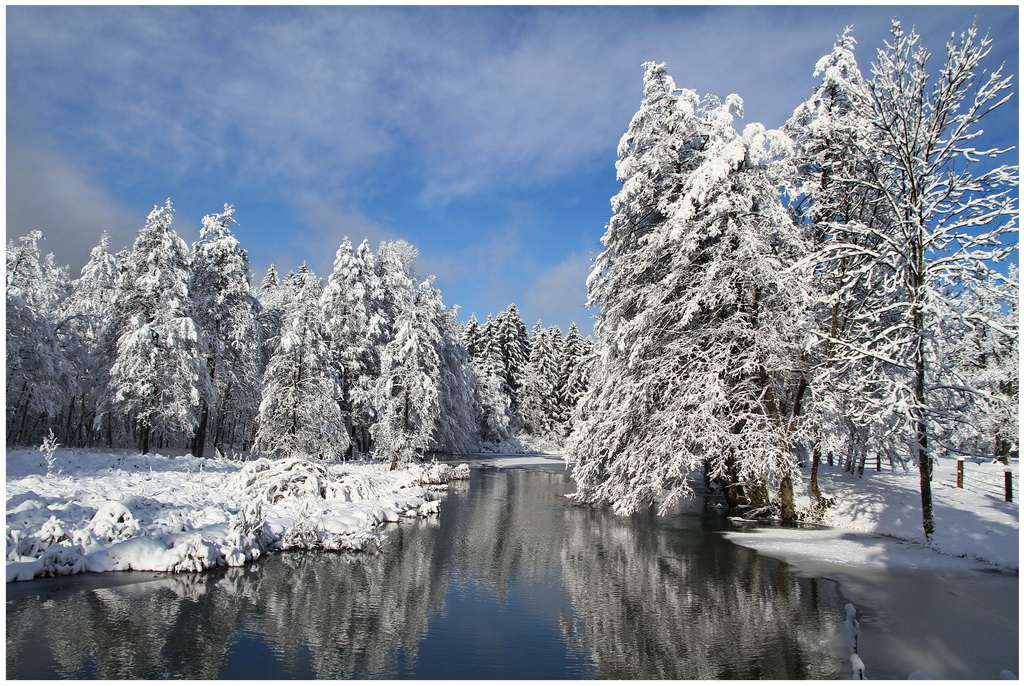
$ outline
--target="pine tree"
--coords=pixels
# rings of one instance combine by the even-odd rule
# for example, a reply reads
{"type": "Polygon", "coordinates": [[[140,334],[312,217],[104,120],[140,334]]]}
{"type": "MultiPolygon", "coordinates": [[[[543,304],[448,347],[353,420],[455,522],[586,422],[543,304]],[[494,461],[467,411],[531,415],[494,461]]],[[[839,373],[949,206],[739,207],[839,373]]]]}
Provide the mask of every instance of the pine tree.
{"type": "Polygon", "coordinates": [[[496,447],[511,442],[517,429],[517,414],[512,406],[506,380],[504,358],[499,341],[495,333],[494,318],[490,315],[481,329],[481,350],[472,362],[477,382],[476,397],[481,409],[480,424],[480,435],[483,442],[496,447]]]}
{"type": "Polygon", "coordinates": [[[523,377],[523,384],[520,395],[524,429],[527,433],[537,437],[557,440],[562,437],[561,409],[558,400],[557,391],[561,362],[561,353],[562,341],[558,328],[545,329],[539,321],[533,331],[530,346],[530,355],[523,377]]]}
{"type": "Polygon", "coordinates": [[[792,441],[783,404],[796,351],[787,337],[801,311],[802,284],[788,268],[800,255],[800,240],[779,198],[777,162],[789,140],[754,123],[738,135],[732,118],[743,110],[739,97],[699,99],[694,92],[677,89],[662,65],[646,64],[645,99],[620,144],[619,178],[624,188],[613,200],[614,213],[602,240],[606,250],[596,258],[589,281],[590,304],[601,306],[596,325],[599,361],[567,453],[582,501],[611,503],[619,512],[633,512],[659,501],[663,509],[692,491],[686,477],[698,468],[725,485],[733,505],[767,506],[767,485],[778,485],[782,517],[792,518],[792,441]]]}
{"type": "Polygon", "coordinates": [[[35,442],[59,417],[67,398],[76,392],[75,380],[64,351],[57,338],[55,321],[60,303],[60,295],[66,288],[61,270],[53,269],[51,255],[49,261],[40,255],[38,242],[44,238],[40,231],[32,231],[17,242],[8,242],[6,261],[6,365],[7,441],[13,443],[35,442]]]}
{"type": "Polygon", "coordinates": [[[563,343],[557,390],[561,420],[563,424],[563,435],[568,436],[572,431],[574,422],[573,417],[579,400],[587,389],[587,380],[591,364],[592,342],[582,337],[575,323],[571,323],[563,343]]]}
{"type": "Polygon", "coordinates": [[[374,271],[374,262],[367,243],[363,242],[356,252],[346,236],[337,252],[333,270],[322,297],[322,306],[326,331],[329,337],[335,373],[342,381],[342,412],[351,420],[350,432],[354,446],[361,452],[369,452],[370,426],[375,418],[367,401],[379,362],[370,331],[371,301],[377,276],[374,271]]]}
{"type": "Polygon", "coordinates": [[[108,322],[115,298],[119,268],[114,255],[109,252],[110,235],[103,231],[98,245],[91,250],[89,262],[82,268],[80,278],[72,283],[71,292],[62,307],[61,327],[64,341],[64,350],[74,370],[78,393],[71,396],[65,418],[65,430],[61,438],[65,445],[88,445],[96,433],[94,424],[98,418],[98,410],[106,401],[111,361],[105,354],[106,349],[102,344],[103,331],[108,322]]]}
{"type": "Polygon", "coordinates": [[[198,348],[198,333],[193,319],[189,288],[189,256],[186,244],[172,229],[173,207],[168,199],[163,207],[154,207],[123,263],[107,336],[113,351],[110,384],[114,407],[132,418],[138,436],[141,453],[149,453],[152,435],[157,434],[169,441],[181,440],[186,433],[190,435],[197,424],[201,398],[210,393],[208,373],[198,348]]]}
{"type": "Polygon", "coordinates": [[[253,423],[259,402],[260,353],[257,331],[258,303],[251,291],[248,255],[232,232],[230,226],[237,223],[233,218],[233,207],[225,204],[223,212],[204,216],[199,242],[193,245],[191,291],[200,338],[200,351],[205,359],[213,395],[202,399],[200,418],[192,448],[193,455],[202,456],[206,445],[208,421],[212,413],[213,444],[219,450],[238,441],[248,446],[255,427],[253,423]]]}
{"type": "Polygon", "coordinates": [[[477,398],[477,383],[469,353],[459,339],[457,316],[457,307],[445,308],[439,290],[430,286],[426,296],[427,305],[433,310],[434,328],[438,333],[435,347],[439,361],[439,415],[433,432],[431,448],[440,452],[452,454],[461,454],[477,450],[480,442],[479,421],[482,411],[477,398]]]}
{"type": "Polygon", "coordinates": [[[271,264],[254,294],[259,304],[256,322],[257,326],[257,333],[261,354],[261,370],[265,368],[273,351],[273,343],[280,336],[282,320],[286,307],[293,299],[293,292],[280,278],[275,264],[271,264]]]}
{"type": "Polygon", "coordinates": [[[955,401],[958,420],[939,425],[936,438],[944,453],[990,459],[994,457],[1008,463],[1009,454],[1018,450],[1019,438],[1019,371],[1018,270],[1013,266],[1006,275],[993,273],[973,291],[962,295],[956,302],[959,316],[945,321],[940,332],[944,357],[942,366],[959,381],[955,401]]]}
{"type": "Polygon", "coordinates": [[[421,459],[429,445],[440,414],[440,362],[435,345],[440,336],[431,311],[433,290],[429,281],[421,285],[398,312],[395,324],[395,337],[381,350],[381,373],[375,388],[379,418],[373,429],[376,455],[381,459],[389,459],[391,470],[421,459]]]}
{"type": "Polygon", "coordinates": [[[472,359],[478,356],[484,347],[483,332],[474,313],[462,330],[462,344],[468,352],[472,359]]]}
{"type": "Polygon", "coordinates": [[[516,305],[513,303],[498,315],[494,323],[492,334],[495,338],[501,352],[504,377],[511,405],[517,414],[520,410],[520,401],[519,396],[527,363],[529,359],[529,338],[527,329],[516,305]]]}
{"type": "Polygon", "coordinates": [[[878,310],[886,289],[884,273],[875,269],[876,241],[859,230],[859,225],[884,226],[891,224],[879,195],[860,183],[872,173],[859,150],[876,135],[864,114],[869,103],[868,86],[861,73],[854,54],[856,41],[847,27],[830,54],[819,60],[814,73],[823,79],[809,100],[797,108],[785,128],[794,141],[796,168],[788,190],[791,213],[805,229],[815,273],[810,293],[816,298],[806,330],[810,334],[797,391],[796,411],[804,404],[805,426],[813,428],[808,439],[813,442],[810,487],[820,507],[826,503],[818,487],[817,474],[822,453],[843,456],[849,469],[870,451],[887,451],[886,436],[892,431],[891,418],[877,411],[880,399],[871,363],[863,358],[843,354],[847,348],[871,348],[873,333],[859,320],[859,312],[878,310]],[[855,253],[841,246],[858,245],[863,249],[855,253]]]}
{"type": "Polygon", "coordinates": [[[326,460],[343,459],[350,446],[349,433],[338,400],[342,391],[331,360],[320,304],[323,287],[320,279],[304,265],[291,279],[295,297],[285,307],[280,334],[274,343],[274,350],[266,369],[257,430],[253,450],[260,453],[287,456],[310,456],[326,460]]]}

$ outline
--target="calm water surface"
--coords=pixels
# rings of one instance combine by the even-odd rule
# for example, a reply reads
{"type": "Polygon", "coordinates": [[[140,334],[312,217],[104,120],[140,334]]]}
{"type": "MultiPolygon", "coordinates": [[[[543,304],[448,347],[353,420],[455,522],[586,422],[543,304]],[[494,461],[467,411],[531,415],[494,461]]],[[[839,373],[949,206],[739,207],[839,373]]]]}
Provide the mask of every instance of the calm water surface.
{"type": "Polygon", "coordinates": [[[567,506],[561,496],[574,489],[567,475],[545,471],[475,469],[470,483],[455,486],[443,502],[439,518],[406,521],[393,528],[383,549],[377,554],[298,552],[273,555],[249,567],[198,574],[113,573],[7,584],[7,678],[227,678],[234,679],[337,678],[528,679],[589,678],[664,679],[828,679],[848,676],[842,627],[844,599],[834,581],[797,576],[783,564],[727,542],[713,532],[723,521],[696,516],[620,518],[603,511],[567,506]]]}

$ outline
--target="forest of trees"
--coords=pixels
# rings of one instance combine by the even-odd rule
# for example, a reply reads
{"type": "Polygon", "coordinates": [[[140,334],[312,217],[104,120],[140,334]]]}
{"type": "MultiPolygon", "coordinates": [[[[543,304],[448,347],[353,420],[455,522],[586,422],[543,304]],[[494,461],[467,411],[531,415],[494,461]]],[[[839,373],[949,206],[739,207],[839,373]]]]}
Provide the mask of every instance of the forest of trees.
{"type": "Polygon", "coordinates": [[[345,238],[326,283],[304,265],[281,278],[273,264],[258,285],[253,286],[248,256],[234,234],[233,207],[204,217],[198,240],[190,249],[172,228],[173,210],[170,200],[154,208],[131,248],[113,255],[105,234],[76,280],[40,250],[41,232],[35,231],[7,245],[7,444],[35,445],[52,431],[61,445],[92,448],[187,449],[200,456],[211,447],[222,454],[303,455],[326,460],[370,458],[400,464],[423,458],[427,452],[462,453],[487,449],[522,450],[520,439],[561,442],[571,428],[572,411],[583,390],[592,343],[572,325],[567,333],[537,324],[530,336],[515,304],[481,326],[474,317],[462,327],[430,280],[420,281],[414,271],[415,248],[403,241],[383,242],[374,253],[366,241],[355,247],[345,238]]]}
{"type": "Polygon", "coordinates": [[[866,79],[854,58],[855,40],[848,29],[815,68],[821,84],[777,132],[752,122],[739,133],[733,123],[744,107],[737,95],[722,100],[676,86],[663,64],[646,63],[643,101],[618,147],[619,192],[588,281],[590,306],[597,308],[595,364],[566,450],[581,502],[611,504],[618,512],[631,513],[658,503],[663,510],[690,492],[697,473],[734,508],[794,519],[794,481],[805,466],[818,509],[828,505],[815,480],[821,460],[863,472],[865,464],[919,468],[925,535],[932,535],[931,466],[937,456],[1004,457],[1018,449],[1018,270],[1006,261],[1017,254],[1017,167],[997,164],[1007,149],[979,146],[982,120],[1009,99],[1010,78],[982,66],[991,44],[973,28],[952,40],[936,77],[929,76],[929,56],[918,35],[895,22],[866,79]]]}
{"type": "Polygon", "coordinates": [[[643,101],[618,146],[618,194],[588,280],[589,306],[596,310],[595,343],[572,328],[527,327],[514,304],[494,317],[461,325],[432,282],[414,274],[415,249],[404,241],[341,246],[327,283],[304,266],[280,278],[274,267],[253,287],[247,254],[233,234],[233,209],[206,216],[192,249],[173,231],[171,202],[154,208],[131,249],[113,255],[105,235],[76,280],[40,250],[38,230],[7,245],[7,442],[36,445],[50,430],[67,446],[208,449],[339,459],[369,457],[398,465],[435,452],[518,449],[520,437],[565,444],[580,503],[609,504],[624,514],[657,504],[664,510],[692,492],[695,479],[722,493],[730,508],[794,519],[794,483],[805,478],[819,510],[829,505],[816,484],[821,461],[862,472],[867,464],[919,469],[925,534],[932,535],[931,468],[936,456],[1007,457],[1018,449],[1017,167],[998,162],[1012,148],[980,144],[983,120],[1010,99],[1010,78],[984,66],[991,44],[973,28],[952,39],[935,77],[919,36],[895,23],[867,78],[859,69],[849,29],[816,65],[820,83],[779,131],[752,123],[737,131],[744,104],[736,94],[721,99],[676,86],[663,64],[646,63],[643,101]]]}

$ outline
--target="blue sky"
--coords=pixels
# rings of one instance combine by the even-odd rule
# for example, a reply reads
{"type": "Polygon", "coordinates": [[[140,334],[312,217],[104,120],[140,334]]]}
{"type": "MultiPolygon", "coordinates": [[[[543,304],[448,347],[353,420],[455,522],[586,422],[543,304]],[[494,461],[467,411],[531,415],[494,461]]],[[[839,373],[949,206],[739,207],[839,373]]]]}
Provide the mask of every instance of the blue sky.
{"type": "MultiPolygon", "coordinates": [[[[178,210],[174,227],[189,243],[197,239],[200,217],[232,202],[257,280],[272,261],[284,272],[304,262],[326,278],[341,238],[406,239],[420,249],[419,271],[435,274],[447,304],[459,304],[463,321],[473,312],[482,319],[515,301],[529,324],[578,324],[589,334],[592,314],[583,309],[589,255],[597,251],[616,188],[615,147],[641,100],[642,61],[664,61],[679,86],[722,96],[737,92],[745,101],[745,119],[776,128],[814,87],[813,67],[846,25],[853,25],[865,74],[894,17],[919,30],[940,63],[947,37],[976,23],[995,40],[989,67],[1005,62],[1008,74],[1018,74],[1018,7],[1004,6],[599,6],[141,7],[7,6],[7,238],[40,228],[47,238],[43,246],[77,274],[103,229],[111,231],[116,249],[129,245],[151,207],[169,196],[178,210]]],[[[988,124],[1002,139],[1018,142],[1016,99],[988,124]]]]}

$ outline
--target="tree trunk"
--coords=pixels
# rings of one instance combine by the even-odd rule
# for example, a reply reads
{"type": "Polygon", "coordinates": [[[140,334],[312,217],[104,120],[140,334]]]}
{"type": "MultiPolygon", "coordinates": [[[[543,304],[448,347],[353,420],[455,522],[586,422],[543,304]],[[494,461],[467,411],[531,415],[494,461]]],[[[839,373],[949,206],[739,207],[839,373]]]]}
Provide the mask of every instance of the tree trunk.
{"type": "Polygon", "coordinates": [[[141,434],[140,449],[142,454],[148,454],[150,447],[150,427],[148,423],[144,423],[141,429],[141,434]]]}
{"type": "Polygon", "coordinates": [[[193,456],[200,457],[204,456],[209,415],[209,408],[206,400],[201,400],[201,407],[200,420],[193,439],[191,452],[193,456]]]}
{"type": "Polygon", "coordinates": [[[920,478],[923,529],[927,540],[931,541],[934,531],[934,520],[931,487],[932,467],[928,446],[927,424],[923,416],[924,384],[924,378],[923,369],[919,369],[919,373],[917,381],[917,393],[919,406],[916,411],[917,415],[914,420],[914,430],[917,447],[920,478]]]}
{"type": "Polygon", "coordinates": [[[796,519],[793,491],[793,484],[791,472],[787,471],[781,480],[780,489],[781,517],[782,521],[792,521],[796,519]]]}
{"type": "Polygon", "coordinates": [[[820,448],[816,445],[812,451],[812,464],[810,476],[810,487],[817,506],[820,508],[823,504],[823,500],[818,481],[818,475],[821,457],[820,448]]]}
{"type": "MultiPolygon", "coordinates": [[[[404,394],[403,428],[403,437],[407,437],[409,426],[410,397],[408,388],[406,388],[404,394]]],[[[396,470],[398,465],[398,454],[397,450],[394,454],[391,464],[390,469],[392,471],[396,470]]]]}

